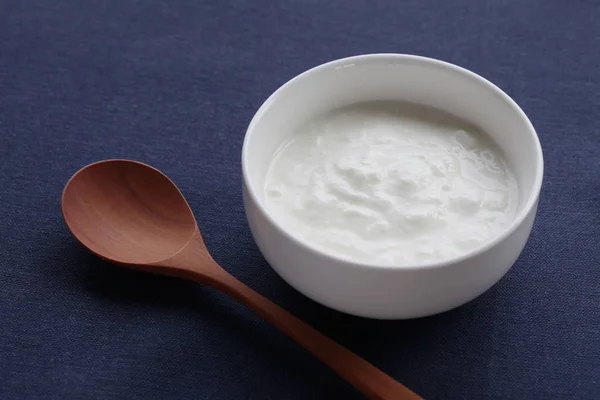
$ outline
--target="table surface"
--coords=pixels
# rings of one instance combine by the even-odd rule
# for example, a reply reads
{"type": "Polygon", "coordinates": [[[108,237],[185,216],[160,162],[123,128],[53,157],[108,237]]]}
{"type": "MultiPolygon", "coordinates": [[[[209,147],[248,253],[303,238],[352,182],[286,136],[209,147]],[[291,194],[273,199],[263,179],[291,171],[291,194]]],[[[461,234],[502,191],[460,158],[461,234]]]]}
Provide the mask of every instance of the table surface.
{"type": "Polygon", "coordinates": [[[124,270],[96,259],[74,241],[62,221],[59,200],[64,182],[81,166],[103,158],[134,158],[164,170],[182,189],[195,213],[214,258],[235,276],[364,357],[428,399],[600,399],[600,28],[599,1],[506,0],[502,1],[231,0],[227,1],[171,0],[134,1],[0,0],[0,391],[1,399],[314,399],[359,399],[355,391],[295,344],[240,305],[213,290],[190,283],[124,270]],[[344,315],[314,303],[283,282],[264,261],[252,239],[244,216],[241,194],[240,153],[246,126],[261,103],[282,83],[310,67],[339,57],[374,52],[414,53],[459,64],[491,80],[516,100],[534,123],[543,146],[546,169],[538,216],[531,238],[513,269],[493,288],[471,303],[441,315],[411,321],[376,321],[344,315]]]}

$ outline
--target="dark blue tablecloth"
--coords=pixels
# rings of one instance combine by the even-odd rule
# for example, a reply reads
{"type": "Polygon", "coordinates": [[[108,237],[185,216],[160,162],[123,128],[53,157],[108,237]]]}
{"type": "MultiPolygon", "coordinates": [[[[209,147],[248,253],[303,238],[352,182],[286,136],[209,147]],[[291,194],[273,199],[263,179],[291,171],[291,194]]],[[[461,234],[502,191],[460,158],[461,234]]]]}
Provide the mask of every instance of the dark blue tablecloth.
{"type": "Polygon", "coordinates": [[[220,263],[240,279],[315,326],[429,399],[600,399],[600,5],[599,1],[491,0],[487,1],[159,0],[0,0],[0,399],[351,399],[360,398],[351,388],[295,344],[240,305],[213,290],[185,282],[120,269],[94,258],[73,240],[61,219],[59,199],[62,187],[72,173],[89,162],[112,157],[141,159],[163,170],[182,188],[197,216],[209,248],[220,263]],[[375,321],[347,316],[315,304],[285,284],[267,265],[253,242],[244,217],[241,195],[240,151],[247,123],[267,96],[286,80],[317,64],[340,57],[371,52],[413,53],[438,58],[469,68],[496,83],[520,104],[537,128],[545,154],[546,172],[537,222],[526,249],[510,273],[486,294],[465,306],[442,315],[411,321],[375,321]]]}

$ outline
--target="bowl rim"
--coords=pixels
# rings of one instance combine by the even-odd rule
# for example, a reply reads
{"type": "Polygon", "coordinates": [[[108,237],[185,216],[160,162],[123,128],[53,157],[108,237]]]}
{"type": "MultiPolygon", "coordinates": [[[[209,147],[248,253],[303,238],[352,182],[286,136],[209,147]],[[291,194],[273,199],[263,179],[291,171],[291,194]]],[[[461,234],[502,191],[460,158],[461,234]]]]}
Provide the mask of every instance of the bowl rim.
{"type": "Polygon", "coordinates": [[[244,138],[241,157],[243,183],[246,187],[248,194],[258,210],[275,228],[277,232],[308,252],[331,261],[360,269],[374,269],[390,271],[399,270],[406,270],[410,271],[443,268],[474,258],[486,252],[504,241],[518,229],[536,206],[542,186],[544,171],[543,153],[537,132],[524,112],[510,96],[490,81],[467,69],[451,63],[428,57],[410,54],[390,53],[374,53],[372,54],[361,54],[337,59],[320,64],[297,75],[283,84],[266,99],[254,115],[247,128],[244,138]],[[294,236],[272,216],[257,194],[257,189],[250,179],[249,167],[249,144],[255,126],[263,115],[283,90],[297,81],[327,69],[343,66],[349,63],[380,62],[388,63],[391,61],[424,63],[451,70],[473,80],[491,90],[505,102],[513,112],[523,120],[529,134],[533,137],[536,173],[531,193],[522,207],[511,223],[496,237],[469,251],[447,259],[417,264],[401,265],[387,265],[363,262],[359,262],[329,253],[299,239],[294,236]]]}

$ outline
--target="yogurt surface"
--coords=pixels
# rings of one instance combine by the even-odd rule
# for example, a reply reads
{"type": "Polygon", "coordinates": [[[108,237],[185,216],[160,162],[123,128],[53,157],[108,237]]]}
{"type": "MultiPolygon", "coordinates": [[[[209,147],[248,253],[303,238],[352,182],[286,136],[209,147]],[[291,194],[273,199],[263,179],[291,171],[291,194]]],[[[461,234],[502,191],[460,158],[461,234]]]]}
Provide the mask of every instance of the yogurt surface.
{"type": "Polygon", "coordinates": [[[474,249],[497,236],[513,219],[518,202],[518,190],[514,176],[496,145],[476,128],[452,116],[435,109],[405,103],[372,102],[355,104],[326,113],[297,127],[276,154],[269,168],[264,189],[264,198],[267,207],[283,228],[302,241],[329,254],[353,261],[384,265],[404,266],[445,260],[474,249]]]}

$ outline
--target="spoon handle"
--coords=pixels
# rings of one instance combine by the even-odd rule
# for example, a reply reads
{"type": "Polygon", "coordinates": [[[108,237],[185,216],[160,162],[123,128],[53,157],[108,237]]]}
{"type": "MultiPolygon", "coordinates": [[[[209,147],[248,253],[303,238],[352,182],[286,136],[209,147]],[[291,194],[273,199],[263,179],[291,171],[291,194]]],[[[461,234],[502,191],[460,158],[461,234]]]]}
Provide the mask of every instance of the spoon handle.
{"type": "MultiPolygon", "coordinates": [[[[422,399],[422,398],[368,362],[321,333],[290,313],[253,290],[229,274],[225,273],[220,276],[211,280],[210,284],[217,289],[229,295],[247,306],[309,351],[362,393],[370,399],[389,400],[422,399]]],[[[202,276],[201,280],[206,283],[206,277],[202,276]]]]}

